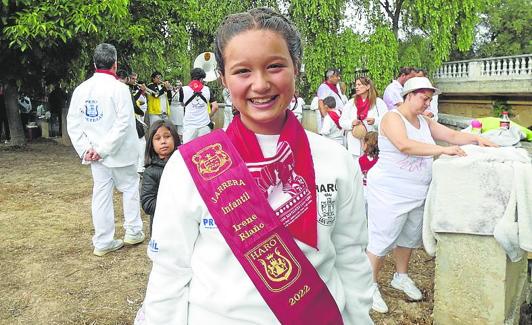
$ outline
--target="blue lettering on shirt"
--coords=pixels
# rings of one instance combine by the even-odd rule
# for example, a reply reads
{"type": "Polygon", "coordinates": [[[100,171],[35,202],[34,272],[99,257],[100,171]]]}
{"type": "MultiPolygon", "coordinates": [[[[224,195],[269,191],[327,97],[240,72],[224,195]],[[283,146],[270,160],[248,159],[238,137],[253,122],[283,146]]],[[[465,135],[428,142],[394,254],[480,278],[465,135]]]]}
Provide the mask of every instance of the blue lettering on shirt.
{"type": "Polygon", "coordinates": [[[152,240],[149,241],[149,250],[152,252],[157,253],[159,250],[158,245],[156,241],[152,239],[152,240]]]}
{"type": "Polygon", "coordinates": [[[209,218],[204,218],[202,219],[202,223],[204,227],[204,228],[209,229],[217,229],[217,227],[215,223],[213,218],[211,217],[207,217],[209,218]]]}

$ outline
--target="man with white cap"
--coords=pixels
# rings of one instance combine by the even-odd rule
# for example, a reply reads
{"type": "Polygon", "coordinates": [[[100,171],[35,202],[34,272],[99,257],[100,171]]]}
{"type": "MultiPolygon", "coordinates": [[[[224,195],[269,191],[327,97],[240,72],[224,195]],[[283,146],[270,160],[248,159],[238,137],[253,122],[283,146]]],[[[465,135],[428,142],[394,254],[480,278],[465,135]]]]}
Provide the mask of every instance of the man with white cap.
{"type": "Polygon", "coordinates": [[[392,287],[403,291],[412,300],[422,300],[422,294],[408,274],[408,264],[413,249],[421,245],[422,224],[424,203],[431,179],[433,156],[443,154],[461,156],[465,156],[465,152],[457,145],[476,144],[483,146],[495,146],[491,142],[479,136],[452,130],[423,115],[430,104],[433,95],[441,93],[431,83],[426,77],[415,77],[406,81],[402,92],[403,102],[399,107],[386,113],[382,119],[379,129],[379,161],[368,173],[368,239],[367,253],[372,267],[374,284],[373,309],[382,313],[388,312],[388,308],[381,296],[377,284],[378,274],[383,264],[384,258],[390,250],[394,251],[396,271],[391,282],[392,287]],[[456,145],[450,146],[436,145],[434,140],[444,141],[456,145]]]}

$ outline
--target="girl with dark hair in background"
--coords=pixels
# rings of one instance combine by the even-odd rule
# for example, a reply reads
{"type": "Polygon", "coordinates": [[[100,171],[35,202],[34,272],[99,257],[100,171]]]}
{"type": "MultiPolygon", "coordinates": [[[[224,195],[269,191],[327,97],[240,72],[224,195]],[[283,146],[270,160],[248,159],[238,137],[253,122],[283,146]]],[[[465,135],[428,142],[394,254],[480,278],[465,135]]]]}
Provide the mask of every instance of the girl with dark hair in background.
{"type": "Polygon", "coordinates": [[[145,156],[145,170],[143,176],[140,199],[143,210],[150,216],[150,236],[152,231],[153,217],[155,212],[156,204],[157,194],[162,173],[167,161],[180,144],[179,138],[175,126],[168,120],[158,120],[150,127],[145,156]]]}

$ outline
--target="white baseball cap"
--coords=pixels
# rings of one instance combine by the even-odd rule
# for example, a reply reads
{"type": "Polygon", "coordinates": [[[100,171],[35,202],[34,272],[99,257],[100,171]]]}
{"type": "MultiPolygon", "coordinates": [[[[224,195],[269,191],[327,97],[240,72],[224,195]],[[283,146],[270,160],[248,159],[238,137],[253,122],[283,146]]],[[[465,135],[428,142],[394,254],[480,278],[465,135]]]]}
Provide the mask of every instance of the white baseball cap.
{"type": "Polygon", "coordinates": [[[403,97],[409,93],[416,90],[423,89],[427,89],[432,90],[434,91],[433,96],[441,94],[441,91],[433,86],[429,79],[425,77],[412,77],[406,81],[403,87],[401,94],[403,97]]]}

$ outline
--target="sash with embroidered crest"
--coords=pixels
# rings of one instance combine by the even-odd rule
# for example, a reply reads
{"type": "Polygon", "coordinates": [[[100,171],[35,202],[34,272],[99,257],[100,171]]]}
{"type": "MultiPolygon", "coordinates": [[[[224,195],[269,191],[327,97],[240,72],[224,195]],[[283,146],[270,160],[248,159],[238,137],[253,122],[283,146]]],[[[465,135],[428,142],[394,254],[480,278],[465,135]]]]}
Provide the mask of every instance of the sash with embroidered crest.
{"type": "Polygon", "coordinates": [[[199,192],[224,239],[267,304],[282,324],[343,324],[341,314],[333,297],[317,272],[298,246],[292,236],[277,217],[248,170],[246,165],[223,130],[218,130],[181,146],[179,150],[199,192]]]}

